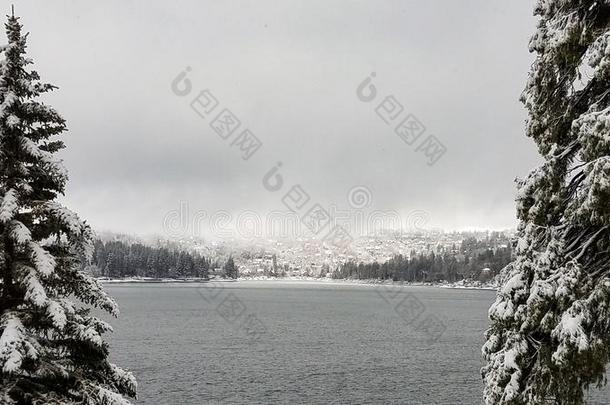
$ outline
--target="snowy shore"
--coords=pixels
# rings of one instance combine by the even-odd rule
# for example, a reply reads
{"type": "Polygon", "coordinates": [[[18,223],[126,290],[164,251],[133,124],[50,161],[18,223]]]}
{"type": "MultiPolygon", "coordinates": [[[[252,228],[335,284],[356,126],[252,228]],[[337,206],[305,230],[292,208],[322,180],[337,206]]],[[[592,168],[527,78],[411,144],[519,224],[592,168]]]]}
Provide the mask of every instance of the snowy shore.
{"type": "Polygon", "coordinates": [[[234,280],[219,278],[206,279],[200,278],[188,278],[182,279],[162,278],[140,277],[131,277],[115,279],[103,277],[96,279],[104,284],[120,284],[175,283],[183,284],[190,283],[227,282],[227,283],[260,281],[281,283],[290,282],[301,282],[325,284],[337,284],[366,285],[375,286],[379,285],[398,286],[418,286],[444,288],[459,289],[472,289],[493,290],[497,290],[497,285],[490,283],[482,283],[478,281],[462,280],[453,283],[443,282],[410,282],[372,279],[368,280],[320,278],[312,277],[272,277],[261,276],[257,277],[247,277],[234,280]]]}

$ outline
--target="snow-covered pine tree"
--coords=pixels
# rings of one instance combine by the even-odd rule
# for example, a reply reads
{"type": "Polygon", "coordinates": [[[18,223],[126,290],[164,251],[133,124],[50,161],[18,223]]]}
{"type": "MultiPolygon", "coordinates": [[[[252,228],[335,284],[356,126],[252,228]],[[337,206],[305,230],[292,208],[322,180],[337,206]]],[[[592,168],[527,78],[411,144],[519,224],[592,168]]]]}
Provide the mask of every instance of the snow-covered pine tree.
{"type": "Polygon", "coordinates": [[[92,251],[92,234],[88,225],[54,199],[63,192],[67,179],[65,170],[55,154],[64,144],[55,138],[65,130],[65,122],[53,109],[36,100],[40,95],[53,89],[52,85],[41,83],[37,73],[26,67],[33,62],[25,56],[27,34],[23,36],[18,18],[10,16],[6,25],[9,44],[0,48],[4,57],[0,62],[0,329],[0,404],[129,404],[124,396],[135,397],[136,383],[133,375],[108,362],[108,346],[101,335],[111,330],[111,325],[89,314],[91,307],[99,307],[116,316],[118,312],[117,305],[102,289],[96,280],[80,270],[82,261],[87,259],[92,251]],[[70,297],[75,297],[80,303],[71,302],[70,297]]]}
{"type": "Polygon", "coordinates": [[[224,276],[227,278],[236,279],[239,277],[239,273],[238,269],[233,260],[232,256],[230,256],[227,261],[223,267],[224,276]]]}
{"type": "Polygon", "coordinates": [[[605,382],[605,370],[609,359],[610,341],[610,2],[595,0],[538,0],[534,13],[540,17],[538,27],[530,42],[530,49],[536,56],[522,99],[529,113],[527,133],[537,144],[544,162],[518,183],[519,189],[516,199],[519,224],[515,261],[505,269],[505,282],[489,312],[490,325],[482,352],[487,364],[481,369],[485,384],[484,396],[487,404],[582,404],[586,388],[605,382]]]}

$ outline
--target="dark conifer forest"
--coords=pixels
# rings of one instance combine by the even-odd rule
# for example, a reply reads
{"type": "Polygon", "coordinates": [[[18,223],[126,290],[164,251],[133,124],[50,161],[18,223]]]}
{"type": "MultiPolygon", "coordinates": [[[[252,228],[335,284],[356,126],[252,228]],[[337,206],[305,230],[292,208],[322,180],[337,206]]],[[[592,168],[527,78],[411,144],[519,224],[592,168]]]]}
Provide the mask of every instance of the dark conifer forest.
{"type": "Polygon", "coordinates": [[[171,278],[186,278],[190,277],[207,278],[211,267],[216,267],[207,258],[199,254],[182,250],[172,247],[152,247],[137,243],[128,243],[121,241],[111,241],[105,242],[97,239],[92,260],[95,272],[100,276],[112,278],[136,277],[171,278]]]}

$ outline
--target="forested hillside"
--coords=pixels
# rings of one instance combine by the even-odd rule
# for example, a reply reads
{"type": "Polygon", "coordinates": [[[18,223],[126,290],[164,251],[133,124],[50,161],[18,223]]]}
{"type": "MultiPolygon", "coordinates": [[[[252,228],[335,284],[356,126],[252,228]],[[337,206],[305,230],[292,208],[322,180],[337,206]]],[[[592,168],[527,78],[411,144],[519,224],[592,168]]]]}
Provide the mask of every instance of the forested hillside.
{"type": "Polygon", "coordinates": [[[210,270],[218,266],[205,257],[196,253],[189,252],[173,247],[152,247],[137,243],[127,243],[120,241],[105,241],[97,240],[92,260],[97,275],[113,278],[131,277],[178,278],[192,277],[207,278],[210,270]]]}
{"type": "MultiPolygon", "coordinates": [[[[362,263],[353,259],[335,268],[331,273],[333,278],[342,279],[374,279],[425,282],[443,281],[453,282],[465,279],[488,281],[510,262],[512,251],[509,238],[502,234],[493,233],[486,238],[480,239],[472,237],[462,240],[461,244],[445,247],[439,245],[423,252],[412,251],[409,255],[397,255],[385,262],[362,263]]],[[[114,278],[130,277],[183,278],[193,277],[206,278],[211,274],[236,279],[239,273],[232,257],[221,259],[217,257],[213,259],[171,243],[163,244],[157,247],[148,246],[141,242],[116,240],[96,240],[93,258],[93,271],[99,276],[114,278]]],[[[288,275],[281,257],[273,255],[273,269],[257,274],[270,277],[282,277],[288,275]]],[[[333,269],[326,266],[327,270],[316,273],[315,276],[323,277],[333,269]]],[[[301,269],[301,275],[308,275],[307,269],[301,269]]]]}
{"type": "Polygon", "coordinates": [[[454,246],[449,249],[441,249],[437,252],[418,253],[412,252],[409,257],[398,255],[386,262],[360,263],[350,261],[341,266],[333,272],[332,277],[342,279],[348,278],[359,279],[375,279],[417,282],[424,282],[443,281],[453,282],[465,279],[487,281],[497,275],[501,269],[511,261],[512,250],[509,241],[485,240],[478,240],[474,238],[463,239],[460,247],[454,246]]]}

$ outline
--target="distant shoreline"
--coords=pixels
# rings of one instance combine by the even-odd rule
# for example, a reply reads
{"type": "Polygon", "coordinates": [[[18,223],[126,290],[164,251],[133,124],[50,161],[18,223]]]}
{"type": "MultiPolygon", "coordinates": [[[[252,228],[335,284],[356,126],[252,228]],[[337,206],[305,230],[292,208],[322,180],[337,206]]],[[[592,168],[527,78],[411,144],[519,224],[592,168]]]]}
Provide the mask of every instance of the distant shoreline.
{"type": "Polygon", "coordinates": [[[169,278],[130,277],[128,278],[113,279],[107,278],[97,278],[98,281],[105,284],[204,284],[212,282],[235,283],[246,282],[273,282],[331,284],[363,285],[364,286],[377,286],[381,285],[390,286],[434,287],[452,289],[477,290],[497,290],[498,286],[491,284],[468,281],[462,281],[454,283],[424,282],[412,282],[381,280],[337,279],[325,278],[303,277],[284,277],[280,278],[268,277],[259,277],[239,278],[235,280],[219,278],[208,279],[198,278],[175,279],[169,278]]]}

